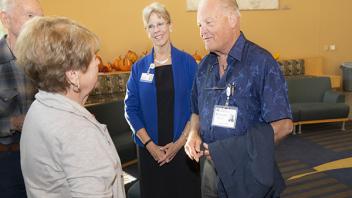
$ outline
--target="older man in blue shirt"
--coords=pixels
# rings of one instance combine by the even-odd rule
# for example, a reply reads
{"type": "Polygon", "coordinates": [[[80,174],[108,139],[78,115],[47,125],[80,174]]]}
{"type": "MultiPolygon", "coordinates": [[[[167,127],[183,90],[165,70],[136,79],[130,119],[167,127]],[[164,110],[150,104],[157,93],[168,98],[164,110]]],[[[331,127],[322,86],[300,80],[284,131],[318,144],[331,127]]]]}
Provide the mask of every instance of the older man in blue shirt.
{"type": "Polygon", "coordinates": [[[248,40],[240,30],[240,14],[236,0],[202,0],[199,6],[197,16],[197,22],[200,29],[200,35],[210,53],[200,62],[192,90],[192,106],[191,129],[185,149],[189,157],[198,161],[201,156],[207,156],[204,167],[202,182],[202,189],[203,197],[218,197],[217,191],[216,174],[216,170],[210,171],[208,167],[214,170],[207,144],[244,134],[255,125],[263,123],[270,124],[273,129],[275,143],[291,133],[293,126],[291,119],[292,117],[287,95],[287,88],[285,80],[281,73],[278,65],[269,52],[248,40]],[[205,151],[201,151],[201,145],[205,147],[205,151]]]}

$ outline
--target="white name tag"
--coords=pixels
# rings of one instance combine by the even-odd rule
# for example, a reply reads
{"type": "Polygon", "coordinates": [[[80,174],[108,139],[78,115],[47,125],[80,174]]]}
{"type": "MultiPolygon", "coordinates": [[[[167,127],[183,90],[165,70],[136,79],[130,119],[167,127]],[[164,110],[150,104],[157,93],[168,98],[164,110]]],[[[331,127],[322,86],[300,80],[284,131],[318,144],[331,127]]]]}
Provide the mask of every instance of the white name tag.
{"type": "Polygon", "coordinates": [[[230,128],[235,129],[236,125],[237,118],[238,108],[233,106],[224,106],[216,105],[214,108],[213,116],[212,121],[212,126],[216,126],[226,128],[230,128]]]}
{"type": "Polygon", "coordinates": [[[155,74],[146,73],[142,73],[140,80],[142,82],[152,83],[154,75],[155,74]]]}

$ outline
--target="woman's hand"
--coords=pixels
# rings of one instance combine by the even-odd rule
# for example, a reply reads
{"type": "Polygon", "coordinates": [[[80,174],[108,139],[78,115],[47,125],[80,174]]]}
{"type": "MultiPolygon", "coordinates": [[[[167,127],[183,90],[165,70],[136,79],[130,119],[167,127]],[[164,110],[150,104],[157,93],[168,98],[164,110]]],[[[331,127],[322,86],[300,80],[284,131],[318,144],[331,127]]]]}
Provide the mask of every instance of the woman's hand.
{"type": "MultiPolygon", "coordinates": [[[[156,145],[153,141],[151,141],[146,145],[145,149],[147,149],[150,154],[151,154],[155,161],[159,162],[160,160],[165,158],[165,152],[160,150],[160,146],[156,145]]],[[[151,139],[147,132],[145,128],[142,128],[136,132],[137,137],[140,139],[143,144],[144,144],[151,139]]]]}
{"type": "Polygon", "coordinates": [[[157,145],[153,142],[153,141],[149,143],[146,147],[146,148],[152,156],[156,162],[160,163],[159,161],[163,159],[165,159],[165,152],[160,149],[161,147],[157,145]]]}
{"type": "Polygon", "coordinates": [[[184,144],[181,143],[179,139],[178,141],[174,142],[172,142],[160,148],[161,150],[165,152],[165,154],[164,158],[159,160],[158,163],[160,163],[160,166],[164,165],[165,163],[169,163],[174,158],[178,151],[182,148],[184,144]]]}

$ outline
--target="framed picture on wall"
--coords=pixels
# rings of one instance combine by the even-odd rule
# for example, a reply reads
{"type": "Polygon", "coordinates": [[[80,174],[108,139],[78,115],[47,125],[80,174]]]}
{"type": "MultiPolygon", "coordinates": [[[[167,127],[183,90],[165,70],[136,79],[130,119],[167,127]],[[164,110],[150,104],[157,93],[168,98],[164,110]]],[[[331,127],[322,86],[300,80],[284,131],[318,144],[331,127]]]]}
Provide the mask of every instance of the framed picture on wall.
{"type": "Polygon", "coordinates": [[[267,9],[279,9],[279,0],[237,0],[240,10],[255,10],[260,9],[258,10],[267,9]]]}
{"type": "Polygon", "coordinates": [[[186,10],[189,11],[196,11],[198,7],[198,5],[200,1],[201,0],[187,0],[186,10]]]}
{"type": "MultiPolygon", "coordinates": [[[[274,9],[279,9],[279,0],[237,0],[238,5],[241,11],[242,10],[255,10],[274,9]]],[[[200,0],[186,0],[187,2],[187,11],[196,11],[198,7],[200,0]]]]}

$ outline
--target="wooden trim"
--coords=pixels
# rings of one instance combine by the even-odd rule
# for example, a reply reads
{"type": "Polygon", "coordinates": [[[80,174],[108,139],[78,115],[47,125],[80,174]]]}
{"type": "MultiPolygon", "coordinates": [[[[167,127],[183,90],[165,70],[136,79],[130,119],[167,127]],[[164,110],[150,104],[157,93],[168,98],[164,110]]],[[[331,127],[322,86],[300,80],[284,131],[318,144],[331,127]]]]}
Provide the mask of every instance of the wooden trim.
{"type": "Polygon", "coordinates": [[[294,125],[311,124],[321,123],[336,122],[344,122],[349,121],[349,118],[338,118],[336,119],[330,119],[318,120],[314,120],[302,121],[294,122],[294,125]]]}
{"type": "Polygon", "coordinates": [[[139,160],[135,159],[133,160],[132,160],[122,164],[122,168],[124,168],[132,165],[137,163],[138,161],[139,160]]]}

